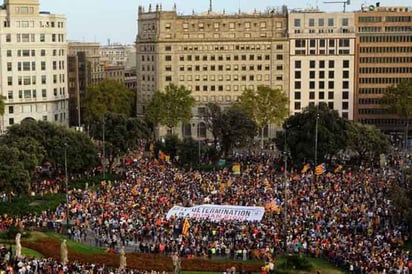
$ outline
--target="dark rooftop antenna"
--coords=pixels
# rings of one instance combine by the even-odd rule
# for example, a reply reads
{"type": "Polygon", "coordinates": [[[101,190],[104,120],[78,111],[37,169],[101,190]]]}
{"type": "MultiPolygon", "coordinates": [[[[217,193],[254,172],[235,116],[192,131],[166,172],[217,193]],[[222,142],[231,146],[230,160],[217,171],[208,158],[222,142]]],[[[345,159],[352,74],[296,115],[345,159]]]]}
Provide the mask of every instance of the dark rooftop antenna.
{"type": "Polygon", "coordinates": [[[212,12],[213,8],[212,10],[212,0],[210,0],[209,8],[209,12],[212,12]]]}
{"type": "Polygon", "coordinates": [[[328,4],[338,3],[342,3],[343,5],[343,12],[346,12],[346,5],[350,5],[350,0],[345,0],[347,1],[330,1],[322,2],[328,4]]]}

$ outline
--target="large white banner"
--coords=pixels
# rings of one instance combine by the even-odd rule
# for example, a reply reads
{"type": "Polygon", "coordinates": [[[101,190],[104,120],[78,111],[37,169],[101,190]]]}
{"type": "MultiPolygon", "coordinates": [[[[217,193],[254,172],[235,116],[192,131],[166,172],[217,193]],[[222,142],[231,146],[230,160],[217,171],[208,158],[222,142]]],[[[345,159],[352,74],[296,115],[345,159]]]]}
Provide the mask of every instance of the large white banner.
{"type": "Polygon", "coordinates": [[[252,222],[257,221],[261,221],[263,217],[265,211],[264,207],[239,206],[221,205],[197,205],[199,206],[187,207],[175,206],[168,211],[166,218],[169,219],[173,216],[177,218],[209,219],[214,222],[227,220],[248,221],[252,222]]]}

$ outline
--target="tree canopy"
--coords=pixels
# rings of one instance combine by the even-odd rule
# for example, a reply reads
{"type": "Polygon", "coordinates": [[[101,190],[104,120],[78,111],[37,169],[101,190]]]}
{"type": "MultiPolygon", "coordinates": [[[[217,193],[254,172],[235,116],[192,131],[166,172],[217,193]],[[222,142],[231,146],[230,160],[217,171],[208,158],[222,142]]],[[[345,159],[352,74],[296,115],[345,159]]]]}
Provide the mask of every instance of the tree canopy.
{"type": "Polygon", "coordinates": [[[102,121],[105,113],[109,112],[125,114],[128,117],[132,116],[132,112],[135,102],[135,94],[128,88],[125,85],[113,80],[106,80],[87,87],[87,90],[82,104],[84,111],[83,118],[86,123],[90,124],[94,121],[102,121]]]}
{"type": "Polygon", "coordinates": [[[103,134],[104,136],[104,144],[105,156],[109,162],[110,168],[118,157],[125,154],[130,150],[137,148],[137,145],[140,139],[147,138],[149,134],[146,126],[143,121],[142,121],[137,118],[130,118],[123,114],[109,112],[104,115],[104,120],[93,123],[91,127],[91,134],[95,140],[99,140],[103,150],[103,134]]]}
{"type": "Polygon", "coordinates": [[[389,140],[387,136],[382,133],[379,129],[374,126],[370,125],[365,125],[358,123],[353,122],[348,124],[348,148],[351,152],[355,152],[357,154],[358,162],[365,161],[369,161],[373,162],[378,160],[380,155],[381,154],[386,152],[389,146],[389,140]]]}
{"type": "Polygon", "coordinates": [[[177,126],[179,122],[186,123],[192,118],[192,108],[194,107],[195,101],[191,95],[191,91],[182,86],[177,86],[173,84],[170,84],[166,87],[164,92],[157,92],[153,95],[152,99],[145,109],[145,119],[155,126],[162,125],[167,126],[170,130],[177,126]]]}
{"type": "Polygon", "coordinates": [[[234,105],[223,111],[221,109],[217,104],[207,104],[206,117],[207,126],[214,136],[214,140],[215,146],[219,143],[221,147],[220,155],[228,156],[232,150],[234,146],[242,146],[247,144],[257,133],[257,127],[256,122],[251,119],[238,105],[234,105]]]}
{"type": "Polygon", "coordinates": [[[409,121],[412,115],[412,79],[405,79],[398,84],[388,88],[383,98],[383,102],[387,104],[389,111],[398,115],[405,120],[405,147],[407,146],[409,125],[409,121]]]}
{"type": "Polygon", "coordinates": [[[96,165],[97,152],[96,147],[88,137],[83,133],[52,123],[45,121],[26,120],[18,124],[11,126],[2,140],[2,143],[24,151],[29,154],[25,159],[32,159],[25,164],[31,163],[29,172],[32,172],[31,167],[41,165],[46,162],[50,163],[54,168],[62,168],[64,164],[64,152],[67,148],[67,159],[69,172],[82,172],[88,170],[96,165]]]}
{"type": "MultiPolygon", "coordinates": [[[[248,89],[244,91],[238,99],[237,105],[246,112],[246,113],[251,119],[255,121],[259,129],[263,132],[263,129],[270,124],[275,124],[280,125],[288,114],[288,98],[281,90],[277,89],[272,89],[266,86],[258,86],[256,91],[248,89]]],[[[263,133],[262,135],[262,141],[263,139],[263,133]]]]}
{"type": "Polygon", "coordinates": [[[309,106],[301,112],[291,116],[284,122],[283,127],[284,131],[280,134],[276,140],[277,147],[281,150],[284,151],[285,135],[286,133],[286,143],[291,154],[292,158],[295,162],[314,161],[315,159],[316,120],[318,119],[317,135],[318,139],[317,144],[317,162],[328,161],[342,149],[346,149],[347,135],[347,121],[339,116],[337,111],[329,109],[325,103],[321,103],[317,106],[309,106]]]}

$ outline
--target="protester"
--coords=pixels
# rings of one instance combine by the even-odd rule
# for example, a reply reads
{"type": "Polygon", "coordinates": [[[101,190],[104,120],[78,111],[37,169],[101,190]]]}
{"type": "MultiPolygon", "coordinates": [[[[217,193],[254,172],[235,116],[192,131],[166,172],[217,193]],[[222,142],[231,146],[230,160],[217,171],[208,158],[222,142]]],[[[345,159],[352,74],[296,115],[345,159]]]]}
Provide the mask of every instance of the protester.
{"type": "MultiPolygon", "coordinates": [[[[181,257],[190,258],[194,256],[212,257],[219,256],[240,260],[255,258],[266,260],[273,269],[272,257],[286,250],[291,253],[304,253],[310,256],[325,258],[352,273],[409,273],[412,269],[411,253],[402,247],[408,239],[408,228],[398,217],[390,195],[391,184],[397,183],[398,174],[395,170],[373,169],[343,170],[316,175],[310,170],[302,174],[298,171],[289,171],[286,185],[284,173],[279,171],[280,160],[267,155],[239,155],[235,158],[241,165],[241,174],[235,174],[227,169],[212,171],[181,170],[165,162],[142,157],[129,163],[123,181],[103,181],[97,189],[74,189],[69,192],[70,207],[70,218],[76,225],[71,228],[71,238],[83,243],[89,237],[93,237],[93,243],[112,252],[118,252],[122,246],[138,252],[172,254],[178,253],[181,257]],[[207,219],[189,219],[190,226],[186,232],[183,228],[185,220],[177,217],[166,219],[167,212],[175,205],[188,207],[202,204],[245,206],[264,206],[267,210],[261,222],[249,222],[231,221],[213,222],[207,219]],[[283,214],[287,206],[287,215],[283,214]]],[[[19,220],[8,217],[0,217],[0,228],[4,229],[17,223],[23,227],[39,226],[49,222],[52,229],[61,230],[60,226],[55,224],[56,219],[65,218],[65,208],[63,204],[53,212],[45,212],[40,216],[27,216],[19,220]]]]}

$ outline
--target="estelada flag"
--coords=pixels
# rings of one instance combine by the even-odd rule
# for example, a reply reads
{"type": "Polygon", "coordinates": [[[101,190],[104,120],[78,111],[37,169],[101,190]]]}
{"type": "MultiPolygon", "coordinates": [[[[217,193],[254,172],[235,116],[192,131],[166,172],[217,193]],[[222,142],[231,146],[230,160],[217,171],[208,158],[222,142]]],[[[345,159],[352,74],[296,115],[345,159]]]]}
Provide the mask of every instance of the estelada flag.
{"type": "Polygon", "coordinates": [[[326,173],[326,164],[324,163],[321,164],[315,167],[315,175],[320,175],[324,173],[325,171],[326,173]]]}
{"type": "Polygon", "coordinates": [[[166,154],[160,150],[159,151],[159,159],[163,161],[165,160],[166,156],[166,154]]]}
{"type": "Polygon", "coordinates": [[[190,224],[189,220],[188,219],[187,217],[184,221],[184,222],[182,230],[182,234],[183,236],[187,236],[189,232],[190,224]]]}
{"type": "Polygon", "coordinates": [[[233,174],[240,174],[240,171],[241,167],[239,163],[234,163],[232,167],[232,170],[233,174]]]}
{"type": "Polygon", "coordinates": [[[339,165],[334,169],[334,173],[338,173],[342,170],[343,166],[342,165],[339,165]]]}
{"type": "Polygon", "coordinates": [[[308,163],[304,165],[301,171],[301,173],[306,173],[310,168],[310,164],[308,163]]]}

